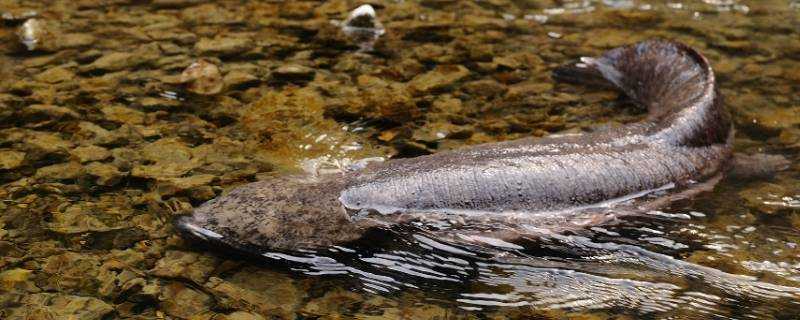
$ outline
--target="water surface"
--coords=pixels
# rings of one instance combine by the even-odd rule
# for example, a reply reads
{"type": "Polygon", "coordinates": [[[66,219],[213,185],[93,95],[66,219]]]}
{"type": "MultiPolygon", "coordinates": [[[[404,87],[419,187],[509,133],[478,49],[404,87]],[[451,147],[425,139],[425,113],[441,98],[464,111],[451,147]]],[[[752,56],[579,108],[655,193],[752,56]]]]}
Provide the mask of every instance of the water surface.
{"type": "Polygon", "coordinates": [[[587,131],[640,120],[644,113],[616,93],[553,83],[549,73],[554,67],[624,44],[651,38],[676,39],[697,48],[711,60],[737,128],[736,147],[738,152],[782,154],[797,163],[800,143],[800,2],[787,0],[620,1],[372,1],[386,30],[372,53],[363,53],[341,33],[336,24],[361,3],[349,1],[297,2],[159,0],[145,1],[0,1],[0,208],[0,318],[17,319],[254,319],[357,318],[361,319],[572,318],[793,319],[800,311],[800,165],[772,177],[749,181],[723,180],[714,191],[653,212],[571,234],[540,233],[515,244],[489,239],[435,238],[426,231],[435,226],[414,225],[373,232],[357,243],[315,251],[265,254],[260,260],[224,254],[182,240],[169,223],[172,217],[243,183],[300,170],[337,170],[364,157],[411,157],[473,144],[560,133],[587,131]],[[200,58],[220,66],[225,88],[217,95],[192,94],[177,80],[182,70],[200,58]],[[45,22],[47,30],[34,51],[28,51],[15,33],[30,15],[45,22]]]}

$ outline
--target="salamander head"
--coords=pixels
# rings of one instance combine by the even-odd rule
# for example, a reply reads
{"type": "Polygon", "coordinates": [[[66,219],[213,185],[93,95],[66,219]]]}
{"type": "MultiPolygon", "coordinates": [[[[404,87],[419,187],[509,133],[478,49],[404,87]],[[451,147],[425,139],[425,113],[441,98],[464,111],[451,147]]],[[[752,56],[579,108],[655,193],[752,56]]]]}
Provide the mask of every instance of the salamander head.
{"type": "Polygon", "coordinates": [[[333,178],[323,182],[302,180],[295,177],[287,177],[252,183],[236,188],[226,195],[210,201],[195,209],[191,215],[179,217],[174,221],[176,227],[191,238],[211,243],[224,245],[252,252],[278,251],[311,248],[343,243],[358,239],[365,231],[363,227],[350,221],[343,207],[337,199],[341,183],[333,178]]]}

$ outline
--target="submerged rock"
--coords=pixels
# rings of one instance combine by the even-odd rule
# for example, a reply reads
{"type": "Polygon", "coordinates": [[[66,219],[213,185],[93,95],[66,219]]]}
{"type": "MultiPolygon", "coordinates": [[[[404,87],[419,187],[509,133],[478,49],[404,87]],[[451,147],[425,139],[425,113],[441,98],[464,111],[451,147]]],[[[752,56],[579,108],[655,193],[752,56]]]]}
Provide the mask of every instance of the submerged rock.
{"type": "Polygon", "coordinates": [[[160,304],[160,308],[166,313],[171,316],[181,318],[189,318],[209,311],[213,300],[210,296],[200,291],[188,287],[181,283],[171,283],[163,287],[159,296],[160,304]]]}
{"type": "Polygon", "coordinates": [[[469,75],[469,70],[463,66],[459,65],[441,65],[428,72],[417,76],[408,83],[409,89],[416,95],[422,95],[441,91],[445,91],[453,86],[457,82],[463,79],[469,75]]]}
{"type": "Polygon", "coordinates": [[[10,170],[15,169],[23,165],[26,153],[22,152],[10,150],[0,150],[0,170],[10,170]]]}
{"type": "Polygon", "coordinates": [[[293,64],[288,64],[279,67],[272,72],[270,76],[272,82],[289,82],[302,83],[307,82],[313,79],[315,75],[316,71],[313,69],[305,66],[293,64]]]}
{"type": "Polygon", "coordinates": [[[214,64],[204,59],[200,59],[192,64],[183,71],[180,77],[180,82],[185,85],[187,90],[193,93],[201,95],[214,95],[220,93],[224,87],[224,83],[222,75],[218,67],[214,64]]]}
{"type": "Polygon", "coordinates": [[[372,51],[375,43],[385,32],[383,25],[377,20],[374,8],[370,4],[365,4],[352,11],[347,19],[343,22],[341,26],[343,33],[353,40],[359,46],[359,50],[365,52],[372,51]]]}
{"type": "Polygon", "coordinates": [[[211,256],[191,252],[177,251],[171,250],[166,253],[164,257],[157,262],[155,267],[152,271],[153,275],[161,277],[174,278],[184,278],[198,284],[203,284],[217,265],[217,259],[211,256]]]}
{"type": "Polygon", "coordinates": [[[55,51],[59,49],[57,42],[58,40],[58,33],[56,28],[53,24],[37,18],[28,19],[18,30],[17,34],[21,43],[26,47],[28,51],[40,50],[45,51],[55,51]]]}
{"type": "Polygon", "coordinates": [[[7,314],[9,319],[68,319],[97,320],[102,319],[113,311],[113,307],[101,300],[95,298],[53,293],[36,293],[24,297],[21,302],[19,307],[10,309],[7,314]]]}

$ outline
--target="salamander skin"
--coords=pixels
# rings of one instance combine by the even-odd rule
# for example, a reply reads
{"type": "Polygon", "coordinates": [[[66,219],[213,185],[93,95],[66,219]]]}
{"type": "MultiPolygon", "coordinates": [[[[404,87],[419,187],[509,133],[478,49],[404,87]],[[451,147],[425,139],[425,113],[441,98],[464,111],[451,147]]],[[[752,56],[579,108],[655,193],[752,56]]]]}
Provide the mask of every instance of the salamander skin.
{"type": "Polygon", "coordinates": [[[405,223],[411,220],[455,220],[492,223],[505,221],[505,225],[512,228],[523,224],[529,228],[561,231],[602,222],[597,215],[598,208],[634,207],[654,197],[642,197],[655,190],[665,197],[698,184],[715,182],[731,158],[732,125],[716,86],[714,74],[707,60],[694,49],[676,42],[653,40],[613,49],[596,58],[582,58],[581,63],[556,69],[553,77],[561,81],[612,86],[649,111],[646,119],[640,122],[590,133],[533,138],[486,144],[425,156],[369,164],[363,169],[312,177],[283,176],[242,186],[197,208],[192,215],[176,219],[176,226],[194,237],[250,250],[290,250],[340,244],[357,239],[371,228],[405,223]]]}

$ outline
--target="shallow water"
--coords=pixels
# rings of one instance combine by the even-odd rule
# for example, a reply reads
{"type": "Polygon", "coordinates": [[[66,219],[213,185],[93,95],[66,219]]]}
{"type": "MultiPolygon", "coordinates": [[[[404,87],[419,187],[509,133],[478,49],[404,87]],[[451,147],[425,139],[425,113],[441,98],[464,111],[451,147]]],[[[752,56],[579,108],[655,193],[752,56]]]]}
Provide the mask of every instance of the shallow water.
{"type": "Polygon", "coordinates": [[[361,3],[345,1],[287,2],[160,0],[144,1],[0,1],[0,209],[0,319],[193,319],[406,318],[411,319],[494,318],[569,318],[794,319],[800,311],[800,121],[800,1],[690,1],[372,1],[386,30],[371,53],[360,53],[335,24],[361,3]],[[586,130],[640,120],[643,113],[615,93],[553,83],[548,74],[554,67],[617,46],[654,37],[680,40],[702,51],[711,61],[737,127],[736,151],[783,154],[794,164],[774,177],[748,181],[724,180],[713,191],[658,211],[566,235],[543,233],[513,244],[489,239],[435,238],[421,225],[376,231],[354,244],[311,252],[268,253],[261,259],[224,254],[181,239],[168,221],[173,217],[240,184],[296,170],[336,170],[362,157],[409,157],[479,143],[586,130]],[[178,81],[182,70],[201,57],[221,67],[224,89],[216,95],[195,95],[178,81]],[[30,10],[47,25],[35,51],[28,51],[16,34],[30,10]]]}

